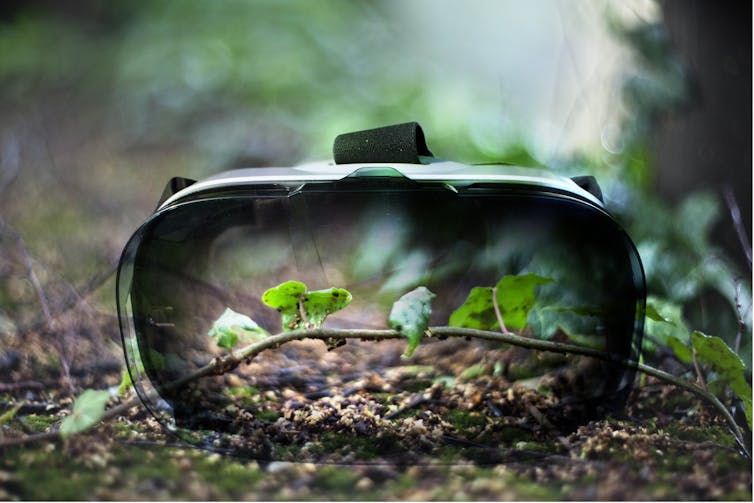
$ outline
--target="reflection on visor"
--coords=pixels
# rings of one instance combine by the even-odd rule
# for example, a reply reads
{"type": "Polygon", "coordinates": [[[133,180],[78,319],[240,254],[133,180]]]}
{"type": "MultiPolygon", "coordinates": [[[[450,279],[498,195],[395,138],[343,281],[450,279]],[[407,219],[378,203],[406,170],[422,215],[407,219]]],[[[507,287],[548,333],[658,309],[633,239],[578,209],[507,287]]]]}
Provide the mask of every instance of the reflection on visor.
{"type": "MultiPolygon", "coordinates": [[[[642,334],[644,280],[636,251],[627,236],[603,211],[562,194],[473,186],[457,192],[440,185],[385,187],[313,185],[290,194],[282,189],[252,187],[232,194],[210,194],[160,211],[137,232],[125,250],[118,275],[119,309],[129,368],[139,395],[164,426],[195,445],[257,459],[333,462],[414,462],[419,456],[440,461],[493,460],[516,442],[532,437],[519,420],[532,410],[517,410],[522,402],[533,406],[547,423],[568,429],[624,402],[634,375],[623,367],[589,358],[537,352],[478,339],[424,337],[411,358],[402,358],[408,342],[402,338],[380,341],[350,339],[343,346],[312,339],[295,340],[264,351],[227,374],[208,376],[185,384],[185,378],[219,357],[269,335],[280,333],[291,317],[262,300],[265,292],[288,281],[298,281],[310,290],[344,289],[353,299],[341,309],[323,308],[325,329],[389,329],[388,317],[395,300],[421,285],[433,292],[429,327],[449,324],[499,331],[501,316],[505,329],[523,336],[571,343],[603,350],[621,358],[637,358],[642,334]]],[[[305,325],[299,315],[290,328],[305,325]]]]}

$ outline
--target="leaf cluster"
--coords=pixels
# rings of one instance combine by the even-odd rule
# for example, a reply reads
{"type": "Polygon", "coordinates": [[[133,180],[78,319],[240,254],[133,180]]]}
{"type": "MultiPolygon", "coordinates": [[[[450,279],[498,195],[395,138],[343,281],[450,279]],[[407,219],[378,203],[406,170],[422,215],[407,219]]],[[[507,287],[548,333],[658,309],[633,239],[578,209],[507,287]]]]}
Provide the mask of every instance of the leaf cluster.
{"type": "Polygon", "coordinates": [[[263,303],[281,313],[283,331],[291,331],[303,328],[311,329],[321,327],[327,316],[344,308],[352,301],[352,294],[345,289],[333,287],[325,290],[308,291],[305,284],[297,281],[288,281],[266,291],[262,297],[263,303]]]}

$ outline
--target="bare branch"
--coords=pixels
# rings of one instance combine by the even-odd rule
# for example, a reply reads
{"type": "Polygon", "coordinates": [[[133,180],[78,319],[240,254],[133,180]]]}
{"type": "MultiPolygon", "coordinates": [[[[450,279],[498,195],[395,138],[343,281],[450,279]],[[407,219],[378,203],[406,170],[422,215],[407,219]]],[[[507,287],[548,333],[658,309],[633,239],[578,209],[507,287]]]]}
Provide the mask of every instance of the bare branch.
{"type": "Polygon", "coordinates": [[[0,193],[4,192],[13,182],[16,178],[18,174],[20,166],[20,152],[19,143],[17,139],[14,135],[10,135],[3,144],[2,151],[0,158],[0,193]]]}
{"type": "Polygon", "coordinates": [[[0,228],[12,236],[15,240],[23,258],[24,264],[28,278],[33,287],[40,304],[44,317],[47,330],[53,337],[53,343],[58,353],[60,359],[63,376],[72,395],[75,390],[70,371],[70,362],[65,350],[62,339],[56,336],[57,329],[57,325],[54,318],[53,318],[49,300],[34,269],[32,258],[24,239],[16,229],[11,226],[0,216],[0,228]]]}
{"type": "MultiPolygon", "coordinates": [[[[445,327],[433,327],[429,329],[431,335],[451,337],[471,337],[514,345],[534,350],[586,356],[617,364],[630,369],[639,371],[668,383],[678,386],[698,396],[713,405],[727,422],[738,444],[747,457],[751,457],[742,432],[726,407],[712,394],[695,384],[648,365],[624,358],[592,348],[544,340],[529,338],[514,334],[465,328],[445,327]]],[[[215,358],[208,364],[185,376],[163,387],[164,390],[178,388],[203,377],[228,373],[243,362],[251,359],[268,349],[276,348],[285,343],[302,339],[335,340],[357,339],[377,341],[404,338],[401,333],[391,330],[331,329],[320,328],[316,329],[302,329],[273,335],[223,356],[215,358]]],[[[135,399],[108,410],[102,419],[108,419],[116,416],[138,404],[135,399]]],[[[23,437],[0,443],[0,448],[10,445],[18,445],[37,440],[35,437],[27,441],[23,437]]],[[[51,440],[57,437],[46,433],[38,439],[51,440]]],[[[145,398],[157,398],[156,393],[145,398]]]]}
{"type": "Polygon", "coordinates": [[[723,189],[723,195],[727,205],[735,229],[742,248],[746,256],[750,270],[752,267],[752,252],[751,243],[749,239],[741,217],[741,212],[733,191],[729,185],[726,185],[723,189]]]}
{"type": "Polygon", "coordinates": [[[737,317],[737,331],[734,343],[734,351],[738,354],[743,334],[746,329],[746,322],[743,315],[743,306],[741,300],[741,286],[742,280],[739,278],[735,280],[735,301],[737,317]]]}
{"type": "Polygon", "coordinates": [[[509,333],[505,325],[501,312],[497,298],[497,286],[495,286],[492,291],[492,295],[493,305],[497,320],[500,327],[501,333],[505,334],[509,333]]]}

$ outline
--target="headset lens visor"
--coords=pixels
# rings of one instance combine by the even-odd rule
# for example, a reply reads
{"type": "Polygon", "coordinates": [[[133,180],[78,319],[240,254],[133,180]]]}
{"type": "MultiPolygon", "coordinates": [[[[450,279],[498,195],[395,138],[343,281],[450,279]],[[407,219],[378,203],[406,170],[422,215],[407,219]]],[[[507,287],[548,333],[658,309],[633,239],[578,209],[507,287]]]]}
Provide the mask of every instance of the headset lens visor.
{"type": "MultiPolygon", "coordinates": [[[[129,370],[137,392],[162,425],[193,445],[258,459],[347,462],[494,459],[528,434],[518,403],[529,400],[555,426],[566,429],[624,401],[634,374],[620,365],[586,357],[534,351],[473,337],[424,337],[409,359],[405,357],[408,341],[401,337],[383,340],[298,338],[266,349],[226,373],[195,378],[214,361],[281,332],[318,325],[338,335],[347,330],[387,330],[393,303],[420,285],[432,292],[429,326],[459,326],[574,344],[602,350],[618,358],[637,359],[643,327],[644,281],[639,258],[629,238],[603,210],[566,194],[535,188],[472,185],[458,191],[438,184],[315,184],[294,191],[280,186],[253,186],[198,196],[159,211],[136,232],[123,253],[118,278],[119,315],[129,370]]],[[[392,327],[408,332],[393,320],[392,327]]]]}

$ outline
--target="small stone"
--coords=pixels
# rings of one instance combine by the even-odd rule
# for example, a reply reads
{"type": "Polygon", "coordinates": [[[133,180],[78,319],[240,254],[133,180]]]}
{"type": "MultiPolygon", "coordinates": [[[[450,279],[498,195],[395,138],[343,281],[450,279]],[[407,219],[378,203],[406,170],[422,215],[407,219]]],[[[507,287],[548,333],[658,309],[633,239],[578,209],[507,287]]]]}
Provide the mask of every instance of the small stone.
{"type": "Polygon", "coordinates": [[[283,472],[287,470],[290,464],[287,462],[273,461],[267,465],[267,472],[271,474],[279,473],[283,472]]]}
{"type": "Polygon", "coordinates": [[[366,477],[361,477],[357,482],[355,486],[356,489],[360,491],[366,491],[372,488],[374,484],[370,478],[366,477]]]}

